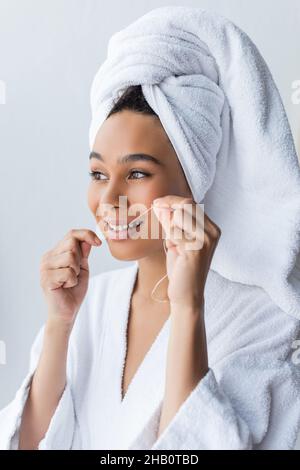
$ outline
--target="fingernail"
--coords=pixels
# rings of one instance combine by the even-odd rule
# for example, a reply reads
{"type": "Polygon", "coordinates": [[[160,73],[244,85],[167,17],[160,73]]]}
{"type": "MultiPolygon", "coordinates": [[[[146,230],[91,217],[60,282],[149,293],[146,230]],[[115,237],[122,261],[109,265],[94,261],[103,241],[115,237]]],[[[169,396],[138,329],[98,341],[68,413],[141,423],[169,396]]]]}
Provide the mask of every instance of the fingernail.
{"type": "Polygon", "coordinates": [[[100,245],[101,243],[100,239],[99,239],[95,237],[94,240],[97,245],[100,245]]]}

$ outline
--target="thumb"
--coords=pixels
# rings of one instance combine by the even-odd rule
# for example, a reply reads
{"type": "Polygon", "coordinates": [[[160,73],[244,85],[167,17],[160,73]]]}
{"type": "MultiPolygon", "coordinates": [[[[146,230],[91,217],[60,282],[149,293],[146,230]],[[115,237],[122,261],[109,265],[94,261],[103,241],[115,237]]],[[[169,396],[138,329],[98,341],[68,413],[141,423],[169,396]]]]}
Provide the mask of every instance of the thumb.
{"type": "Polygon", "coordinates": [[[153,209],[155,214],[162,226],[165,231],[167,236],[171,235],[170,234],[171,222],[171,215],[170,210],[169,210],[165,208],[159,208],[155,206],[153,206],[153,209]]]}
{"type": "Polygon", "coordinates": [[[92,245],[84,241],[82,241],[81,244],[82,258],[81,263],[81,267],[86,270],[90,269],[89,268],[88,263],[88,259],[91,249],[92,245]]]}

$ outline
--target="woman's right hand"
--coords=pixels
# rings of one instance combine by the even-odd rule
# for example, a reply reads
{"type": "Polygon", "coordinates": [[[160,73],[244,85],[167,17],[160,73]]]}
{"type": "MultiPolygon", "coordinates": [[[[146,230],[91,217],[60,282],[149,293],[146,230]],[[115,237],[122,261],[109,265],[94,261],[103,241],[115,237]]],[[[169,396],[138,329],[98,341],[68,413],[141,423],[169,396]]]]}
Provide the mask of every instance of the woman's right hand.
{"type": "Polygon", "coordinates": [[[65,236],[53,249],[45,253],[42,257],[40,267],[40,284],[44,293],[48,307],[48,313],[49,317],[62,321],[63,324],[72,326],[79,309],[87,291],[89,278],[89,273],[88,258],[92,245],[96,246],[100,246],[102,242],[93,231],[86,229],[71,229],[65,236]]]}

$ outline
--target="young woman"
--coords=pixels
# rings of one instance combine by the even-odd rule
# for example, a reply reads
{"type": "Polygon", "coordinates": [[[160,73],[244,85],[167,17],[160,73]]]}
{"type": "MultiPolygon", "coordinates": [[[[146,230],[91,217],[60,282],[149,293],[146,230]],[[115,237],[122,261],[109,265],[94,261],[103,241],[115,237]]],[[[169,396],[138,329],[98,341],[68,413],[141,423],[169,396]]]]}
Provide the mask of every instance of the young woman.
{"type": "Polygon", "coordinates": [[[98,130],[89,160],[91,179],[88,194],[88,205],[115,259],[134,262],[128,267],[104,272],[89,278],[88,258],[92,246],[101,251],[102,243],[92,230],[71,229],[59,243],[44,255],[41,262],[41,282],[48,308],[48,318],[32,345],[30,368],[14,399],[0,414],[0,443],[2,448],[13,449],[293,449],[300,422],[299,368],[292,359],[292,344],[299,336],[299,319],[284,313],[261,287],[232,281],[211,268],[211,262],[222,235],[219,227],[205,212],[201,215],[177,155],[159,118],[145,98],[140,85],[127,87],[98,130]],[[184,225],[185,215],[191,216],[191,226],[184,225]],[[152,236],[154,226],[159,227],[159,237],[152,236]],[[126,197],[125,206],[119,196],[126,197]],[[119,232],[115,226],[125,225],[119,232]]]}

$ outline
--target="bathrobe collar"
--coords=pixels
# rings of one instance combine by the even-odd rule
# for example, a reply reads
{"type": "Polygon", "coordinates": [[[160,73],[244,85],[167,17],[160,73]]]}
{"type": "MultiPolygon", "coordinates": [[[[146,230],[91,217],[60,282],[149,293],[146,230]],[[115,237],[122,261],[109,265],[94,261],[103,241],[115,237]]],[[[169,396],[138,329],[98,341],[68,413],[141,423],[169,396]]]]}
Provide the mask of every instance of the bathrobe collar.
{"type": "MultiPolygon", "coordinates": [[[[126,449],[138,434],[149,419],[161,406],[164,393],[168,333],[170,326],[170,316],[165,322],[135,373],[122,400],[122,378],[124,370],[127,346],[127,330],[131,300],[132,295],[138,270],[138,262],[120,271],[114,286],[109,286],[109,301],[105,303],[105,328],[100,357],[99,371],[96,389],[99,397],[101,396],[101,409],[98,423],[103,427],[103,415],[108,419],[106,448],[112,448],[112,444],[119,449],[126,449]]],[[[97,431],[96,436],[104,434],[97,431]]]]}

